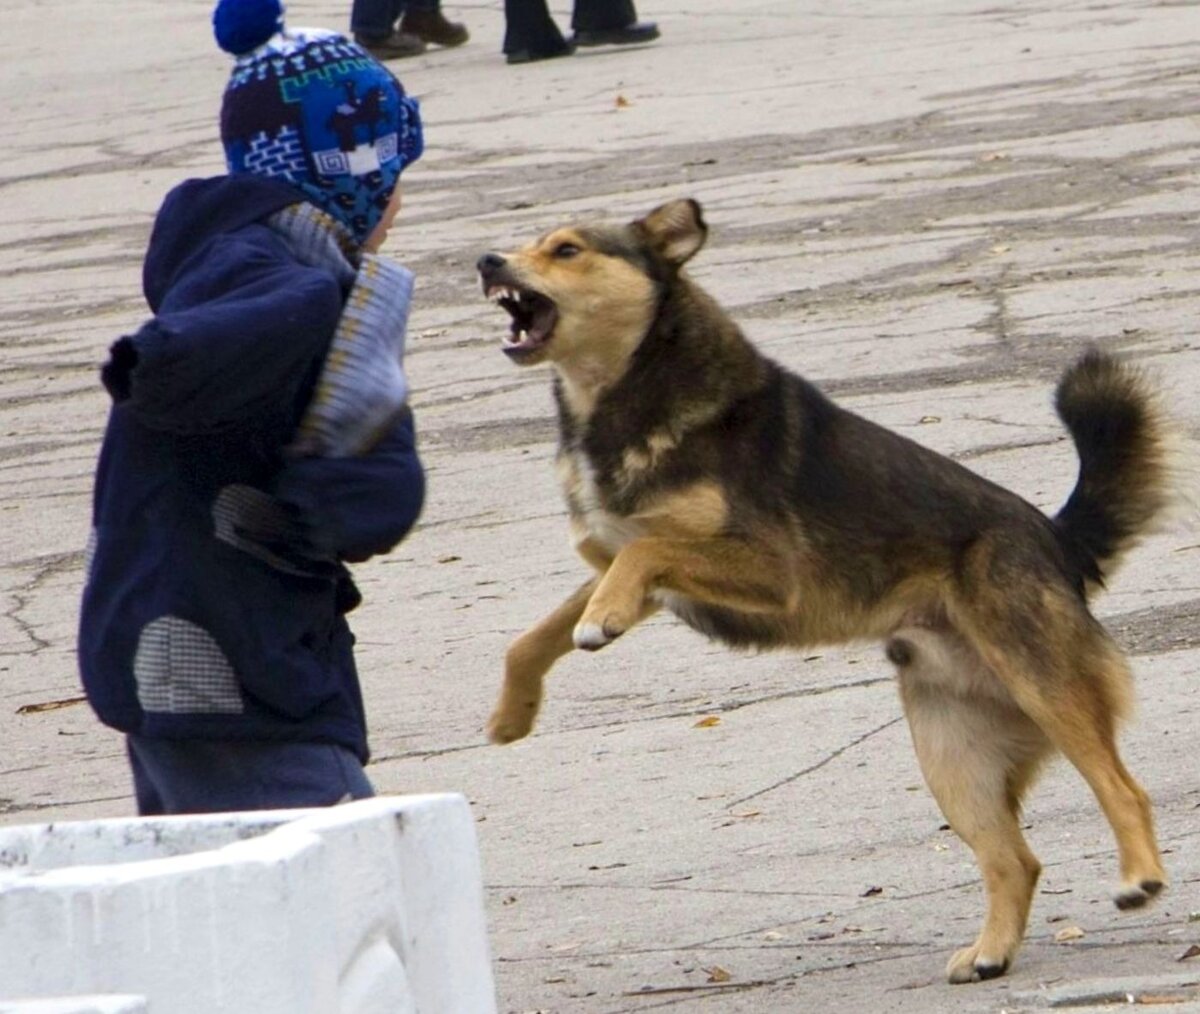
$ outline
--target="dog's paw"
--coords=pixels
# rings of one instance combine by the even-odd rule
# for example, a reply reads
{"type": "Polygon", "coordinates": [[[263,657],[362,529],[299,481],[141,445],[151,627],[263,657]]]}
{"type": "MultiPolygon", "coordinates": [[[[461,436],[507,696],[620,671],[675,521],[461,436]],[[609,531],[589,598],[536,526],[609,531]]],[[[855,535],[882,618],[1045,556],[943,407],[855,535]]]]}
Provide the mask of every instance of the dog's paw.
{"type": "Polygon", "coordinates": [[[531,707],[527,712],[523,713],[497,709],[488,720],[486,727],[486,734],[489,741],[496,745],[506,745],[526,737],[532,730],[537,709],[531,707]]]}
{"type": "Polygon", "coordinates": [[[1002,956],[988,956],[981,953],[980,945],[976,943],[970,947],[964,948],[956,952],[949,961],[946,971],[948,981],[952,984],[962,984],[978,982],[999,977],[1006,973],[1010,964],[1009,958],[1002,956]]]}
{"type": "Polygon", "coordinates": [[[1165,884],[1161,879],[1145,879],[1135,884],[1124,884],[1113,896],[1114,903],[1119,910],[1126,911],[1142,908],[1154,900],[1163,891],[1165,884]]]}
{"type": "Polygon", "coordinates": [[[573,642],[577,649],[588,651],[596,651],[608,645],[620,635],[620,631],[613,631],[608,624],[601,624],[592,622],[582,621],[573,630],[573,642]]]}

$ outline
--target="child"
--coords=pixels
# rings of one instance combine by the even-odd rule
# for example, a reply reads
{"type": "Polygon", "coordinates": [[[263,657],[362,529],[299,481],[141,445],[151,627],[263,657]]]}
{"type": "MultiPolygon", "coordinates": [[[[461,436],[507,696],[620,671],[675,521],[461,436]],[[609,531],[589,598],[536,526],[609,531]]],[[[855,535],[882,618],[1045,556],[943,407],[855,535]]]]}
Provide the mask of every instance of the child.
{"type": "Polygon", "coordinates": [[[80,625],[79,658],[87,697],[102,721],[126,733],[138,808],[142,815],[322,805],[373,794],[363,769],[368,757],[363,704],[345,615],[361,601],[346,565],[391,550],[415,524],[425,492],[401,360],[413,277],[406,269],[375,256],[399,207],[401,170],[422,154],[419,106],[384,67],[340,35],[318,30],[284,31],[279,0],[221,0],[213,15],[217,41],[237,57],[223,100],[220,129],[230,172],[223,177],[187,180],[167,195],[155,222],[142,275],[152,319],[113,346],[101,378],[114,400],[97,469],[91,550],[80,625]]]}

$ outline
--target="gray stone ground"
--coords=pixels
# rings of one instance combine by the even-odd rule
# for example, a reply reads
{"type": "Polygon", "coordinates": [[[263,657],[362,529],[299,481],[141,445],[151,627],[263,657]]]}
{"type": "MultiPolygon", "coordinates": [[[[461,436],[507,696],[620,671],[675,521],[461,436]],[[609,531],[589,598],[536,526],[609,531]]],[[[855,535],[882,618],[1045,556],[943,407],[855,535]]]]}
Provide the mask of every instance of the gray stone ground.
{"type": "MultiPolygon", "coordinates": [[[[1115,875],[1112,840],[1081,778],[1061,765],[1048,774],[1028,809],[1029,837],[1046,866],[1025,949],[1009,978],[969,988],[942,983],[946,954],[972,938],[983,910],[976,868],[923,789],[887,669],[876,646],[739,658],[661,618],[598,655],[563,660],[536,737],[501,751],[481,737],[506,643],[579,581],[550,464],[553,438],[547,374],[513,369],[496,347],[504,324],[478,294],[473,260],[575,216],[635,217],[667,197],[696,196],[706,207],[712,236],[693,273],[729,306],[760,346],[852,406],[1054,509],[1072,485],[1075,458],[1048,404],[1056,372],[1087,342],[1126,352],[1160,371],[1172,408],[1196,434],[1200,242],[1200,16],[1189,2],[842,0],[834,5],[777,0],[642,0],[665,34],[659,45],[510,68],[500,59],[501,4],[449,4],[475,33],[470,45],[395,65],[427,113],[429,153],[407,176],[407,208],[388,248],[420,275],[408,357],[431,492],[422,524],[395,554],[360,568],[368,604],[356,615],[376,753],[371,775],[383,791],[463,790],[477,814],[502,1012],[992,1012],[1158,1000],[1194,1011],[1200,959],[1179,960],[1200,938],[1199,535],[1194,528],[1157,536],[1131,559],[1098,609],[1133,655],[1142,708],[1122,739],[1127,761],[1154,796],[1173,889],[1156,909],[1122,917],[1106,900],[1115,875]]],[[[73,641],[92,468],[107,404],[95,376],[107,344],[142,318],[138,269],[152,215],[165,189],[182,177],[221,171],[215,112],[228,67],[209,39],[207,0],[4,4],[7,155],[0,170],[0,765],[0,821],[22,823],[129,814],[131,805],[120,740],[78,703],[73,641]]],[[[293,1],[290,21],[344,28],[349,3],[293,1]]]]}

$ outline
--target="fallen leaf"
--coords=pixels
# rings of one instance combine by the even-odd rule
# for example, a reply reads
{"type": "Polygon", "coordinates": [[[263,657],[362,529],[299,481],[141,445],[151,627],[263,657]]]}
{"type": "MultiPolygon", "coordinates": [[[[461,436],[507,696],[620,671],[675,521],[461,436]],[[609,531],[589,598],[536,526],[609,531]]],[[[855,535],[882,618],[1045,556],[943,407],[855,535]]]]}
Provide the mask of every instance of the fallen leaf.
{"type": "Polygon", "coordinates": [[[937,423],[941,422],[941,418],[933,415],[928,415],[920,417],[919,424],[925,425],[937,423]]]}
{"type": "Polygon", "coordinates": [[[1179,994],[1172,995],[1168,994],[1140,994],[1135,998],[1135,1003],[1139,1005],[1155,1005],[1180,1004],[1186,1001],[1187,997],[1179,994]]]}
{"type": "Polygon", "coordinates": [[[752,818],[761,815],[761,810],[748,810],[750,811],[733,812],[731,815],[736,818],[743,818],[741,819],[752,818]]]}
{"type": "Polygon", "coordinates": [[[1064,928],[1055,933],[1054,938],[1055,942],[1064,943],[1073,941],[1084,937],[1085,933],[1080,927],[1072,925],[1064,928]]]}
{"type": "Polygon", "coordinates": [[[730,981],[732,978],[732,974],[724,968],[718,965],[715,965],[710,968],[703,969],[707,974],[707,981],[711,983],[721,983],[730,981]]]}
{"type": "Polygon", "coordinates": [[[460,561],[461,557],[457,555],[448,555],[438,559],[437,563],[443,564],[460,561]]]}
{"type": "Polygon", "coordinates": [[[694,728],[709,728],[720,724],[721,719],[717,716],[708,716],[694,723],[694,728]]]}
{"type": "Polygon", "coordinates": [[[618,94],[615,101],[616,108],[624,108],[629,107],[631,103],[622,95],[618,94]]]}
{"type": "Polygon", "coordinates": [[[1196,945],[1192,945],[1179,956],[1178,961],[1183,961],[1200,956],[1200,945],[1196,945]]]}
{"type": "Polygon", "coordinates": [[[16,710],[16,714],[32,714],[55,710],[78,704],[86,701],[86,697],[82,696],[43,702],[21,706],[16,710]]]}

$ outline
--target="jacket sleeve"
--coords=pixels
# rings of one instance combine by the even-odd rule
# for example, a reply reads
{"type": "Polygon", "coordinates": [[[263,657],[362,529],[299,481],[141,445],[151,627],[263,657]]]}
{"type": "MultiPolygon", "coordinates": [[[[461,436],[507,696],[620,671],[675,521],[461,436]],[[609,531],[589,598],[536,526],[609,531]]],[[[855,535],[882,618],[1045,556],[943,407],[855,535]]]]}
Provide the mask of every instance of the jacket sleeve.
{"type": "Polygon", "coordinates": [[[342,291],[331,273],[302,265],[287,255],[276,236],[264,227],[251,227],[215,240],[188,263],[154,318],[115,344],[101,378],[116,401],[129,401],[139,420],[152,428],[182,434],[209,433],[252,418],[269,408],[288,404],[305,381],[313,362],[322,357],[341,311],[342,291]]]}
{"type": "Polygon", "coordinates": [[[294,460],[283,468],[273,494],[298,518],[307,543],[319,554],[330,554],[347,561],[358,562],[388,551],[400,542],[415,524],[423,505],[425,488],[424,472],[416,450],[412,413],[405,407],[387,436],[365,455],[335,458],[307,457],[294,460]]]}

